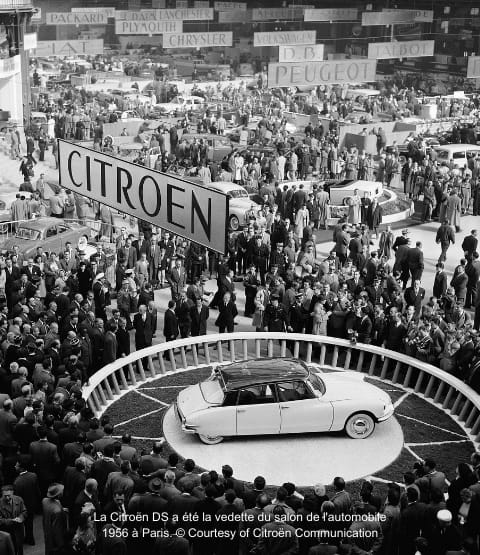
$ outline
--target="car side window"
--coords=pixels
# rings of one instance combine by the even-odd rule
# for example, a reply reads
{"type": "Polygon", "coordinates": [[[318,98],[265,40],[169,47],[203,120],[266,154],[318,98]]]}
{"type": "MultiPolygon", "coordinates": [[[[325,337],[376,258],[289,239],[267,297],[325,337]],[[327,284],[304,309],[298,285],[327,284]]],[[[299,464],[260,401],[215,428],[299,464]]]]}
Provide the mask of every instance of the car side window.
{"type": "Polygon", "coordinates": [[[251,386],[247,388],[240,389],[238,392],[237,405],[254,405],[272,403],[277,402],[274,393],[274,388],[266,383],[261,385],[251,386]]]}
{"type": "Polygon", "coordinates": [[[52,237],[57,235],[57,230],[56,226],[51,226],[53,227],[48,228],[46,232],[46,238],[52,237]]]}
{"type": "Polygon", "coordinates": [[[57,231],[58,234],[63,233],[67,231],[67,228],[64,226],[58,226],[57,231]]]}
{"type": "Polygon", "coordinates": [[[299,381],[286,382],[278,383],[277,385],[278,397],[280,402],[286,402],[302,400],[313,398],[314,396],[306,384],[302,381],[298,380],[299,381]]]}
{"type": "Polygon", "coordinates": [[[455,159],[465,158],[466,156],[466,155],[465,151],[458,151],[460,152],[455,152],[452,154],[452,158],[455,159]]]}

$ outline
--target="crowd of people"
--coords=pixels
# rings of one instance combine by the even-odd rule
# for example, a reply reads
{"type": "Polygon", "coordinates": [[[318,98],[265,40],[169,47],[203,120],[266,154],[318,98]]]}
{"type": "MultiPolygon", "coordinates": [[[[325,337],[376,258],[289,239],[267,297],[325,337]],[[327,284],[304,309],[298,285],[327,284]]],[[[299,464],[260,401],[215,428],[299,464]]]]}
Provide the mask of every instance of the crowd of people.
{"type": "MultiPolygon", "coordinates": [[[[356,500],[340,476],[328,496],[322,484],[300,494],[291,482],[273,492],[260,476],[250,485],[234,479],[230,468],[198,474],[194,462],[164,452],[161,443],[154,443],[151,454],[134,449],[128,432],[119,441],[108,418],[96,420],[82,398],[82,388],[99,368],[153,343],[162,322],[165,341],[208,334],[213,325],[220,333],[233,332],[240,312],[259,330],[327,335],[382,346],[438,366],[480,390],[476,363],[480,354],[480,265],[476,230],[462,236],[463,256],[451,277],[444,271],[448,250],[461,232],[461,215],[480,212],[480,160],[473,157],[465,168],[438,161],[422,137],[412,137],[404,164],[397,146],[387,144],[382,128],[377,128],[376,155],[338,147],[338,119],[352,115],[355,103],[332,89],[306,97],[259,95],[234,89],[226,97],[238,109],[234,119],[245,127],[261,112],[252,134],[256,146],[235,151],[220,162],[209,159],[206,140],[182,140],[182,128],[193,123],[190,117],[177,126],[164,124],[140,137],[146,147],[135,163],[147,165],[147,154],[158,148],[154,169],[198,175],[205,184],[215,180],[234,181],[258,193],[262,203],[241,232],[229,234],[228,252],[221,256],[141,221],[135,234],[123,227],[116,235],[111,209],[98,206],[95,215],[102,223],[99,236],[112,244],[116,259],[113,273],[101,241],[95,254],[88,258],[81,246],[66,244],[61,253],[47,253],[39,245],[34,257],[25,259],[17,246],[0,257],[0,447],[3,490],[0,502],[0,545],[15,555],[21,555],[24,543],[34,544],[33,516],[41,510],[47,555],[131,553],[141,545],[145,553],[246,554],[381,553],[385,555],[442,555],[449,550],[478,555],[480,455],[458,463],[458,476],[447,481],[431,459],[417,469],[405,469],[405,488],[392,483],[382,495],[366,480],[356,500]],[[437,241],[440,251],[431,297],[425,298],[423,244],[410,241],[408,228],[396,236],[389,226],[382,225],[382,206],[355,192],[333,232],[333,247],[327,259],[317,257],[316,232],[329,226],[328,180],[343,178],[377,180],[424,204],[423,220],[438,219],[437,241]],[[177,532],[184,514],[201,514],[195,526],[207,530],[262,529],[257,539],[250,534],[185,540],[177,532]],[[124,523],[120,515],[166,511],[168,518],[156,524],[169,537],[142,537],[141,525],[124,523]],[[320,113],[331,125],[307,124],[301,139],[290,133],[284,110],[301,113],[320,113]],[[205,515],[253,514],[251,523],[226,521],[208,525],[205,515]],[[166,307],[155,301],[155,290],[166,287],[172,292],[166,307]],[[327,530],[326,536],[297,537],[294,529],[327,530]],[[368,539],[339,533],[348,529],[376,532],[368,539]],[[306,178],[314,180],[311,190],[288,182],[306,178]],[[352,523],[346,515],[386,516],[352,523]],[[217,291],[208,291],[207,280],[217,278],[217,291]],[[245,306],[239,306],[238,289],[245,290],[245,306]],[[344,515],[335,521],[327,515],[344,515]]],[[[36,139],[27,129],[27,152],[20,169],[24,177],[11,217],[16,221],[42,215],[85,220],[86,200],[59,189],[46,200],[44,176],[34,181],[35,145],[42,151],[43,131],[36,139]]],[[[55,137],[92,138],[97,148],[114,151],[112,141],[106,141],[101,128],[109,110],[94,98],[70,89],[56,103],[42,100],[39,107],[47,111],[55,137]],[[88,133],[79,123],[89,117],[88,133]]],[[[418,113],[420,103],[413,91],[391,82],[387,91],[373,99],[362,99],[366,123],[381,112],[397,117],[418,113]]],[[[439,106],[448,117],[476,116],[479,101],[475,97],[439,106]]],[[[224,113],[210,110],[197,123],[199,132],[226,133],[224,113]]],[[[12,159],[20,159],[21,141],[15,128],[8,134],[12,159]]]]}
{"type": "MultiPolygon", "coordinates": [[[[182,555],[270,555],[373,554],[396,555],[477,555],[480,526],[480,453],[474,453],[469,461],[460,461],[450,482],[432,458],[405,471],[402,484],[391,482],[386,487],[368,479],[362,482],[359,492],[353,495],[342,477],[336,477],[330,486],[319,483],[299,491],[291,481],[275,489],[268,485],[268,476],[256,476],[250,484],[235,478],[232,466],[225,464],[218,470],[200,472],[191,458],[180,463],[178,454],[166,452],[162,441],[155,441],[149,450],[138,451],[132,444],[131,433],[116,436],[114,423],[106,416],[96,420],[74,390],[70,395],[58,389],[46,402],[35,401],[32,410],[21,412],[26,400],[23,395],[5,398],[0,414],[1,464],[2,494],[0,500],[0,544],[5,555],[23,554],[24,545],[33,545],[40,540],[33,526],[35,515],[41,512],[46,554],[71,555],[127,555],[138,550],[147,555],[175,554],[182,555]]],[[[22,379],[12,381],[12,389],[23,391],[22,379]]]]}

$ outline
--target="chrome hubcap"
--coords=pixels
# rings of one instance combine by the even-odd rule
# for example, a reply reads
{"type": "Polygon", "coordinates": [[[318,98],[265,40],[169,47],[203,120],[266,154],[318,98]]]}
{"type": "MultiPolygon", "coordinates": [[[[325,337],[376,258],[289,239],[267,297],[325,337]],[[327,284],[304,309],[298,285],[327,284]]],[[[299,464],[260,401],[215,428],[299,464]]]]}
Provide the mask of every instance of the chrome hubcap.
{"type": "Polygon", "coordinates": [[[357,435],[364,435],[369,432],[370,428],[369,421],[363,418],[358,418],[352,423],[352,427],[354,431],[357,435]]]}

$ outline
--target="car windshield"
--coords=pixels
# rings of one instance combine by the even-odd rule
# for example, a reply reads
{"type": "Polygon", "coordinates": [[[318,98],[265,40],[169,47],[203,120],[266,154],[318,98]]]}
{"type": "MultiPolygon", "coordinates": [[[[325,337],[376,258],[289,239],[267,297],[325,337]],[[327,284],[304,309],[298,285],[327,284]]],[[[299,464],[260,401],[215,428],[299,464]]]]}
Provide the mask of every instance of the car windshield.
{"type": "Polygon", "coordinates": [[[33,240],[38,240],[42,237],[39,230],[32,229],[25,227],[20,227],[17,231],[15,236],[18,238],[22,239],[33,240]]]}
{"type": "Polygon", "coordinates": [[[316,374],[312,373],[310,373],[309,378],[309,380],[314,389],[320,393],[322,395],[324,395],[326,390],[323,381],[316,374]]]}
{"type": "Polygon", "coordinates": [[[211,404],[222,404],[225,394],[221,383],[221,379],[219,375],[213,375],[205,381],[200,383],[200,388],[205,401],[211,404]]]}
{"type": "Polygon", "coordinates": [[[246,190],[238,189],[235,189],[228,191],[228,193],[227,193],[230,198],[248,198],[248,194],[246,190]]]}

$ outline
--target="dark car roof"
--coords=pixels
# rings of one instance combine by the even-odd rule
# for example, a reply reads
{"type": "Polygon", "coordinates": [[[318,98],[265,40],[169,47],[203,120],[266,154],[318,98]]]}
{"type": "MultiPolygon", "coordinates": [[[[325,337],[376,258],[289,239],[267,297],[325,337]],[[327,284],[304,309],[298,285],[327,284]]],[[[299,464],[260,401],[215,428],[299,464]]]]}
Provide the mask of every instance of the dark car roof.
{"type": "Polygon", "coordinates": [[[272,383],[281,382],[286,380],[305,379],[309,374],[307,367],[302,362],[292,358],[263,358],[239,362],[217,369],[221,372],[227,391],[234,390],[250,385],[262,383],[272,383]]]}

